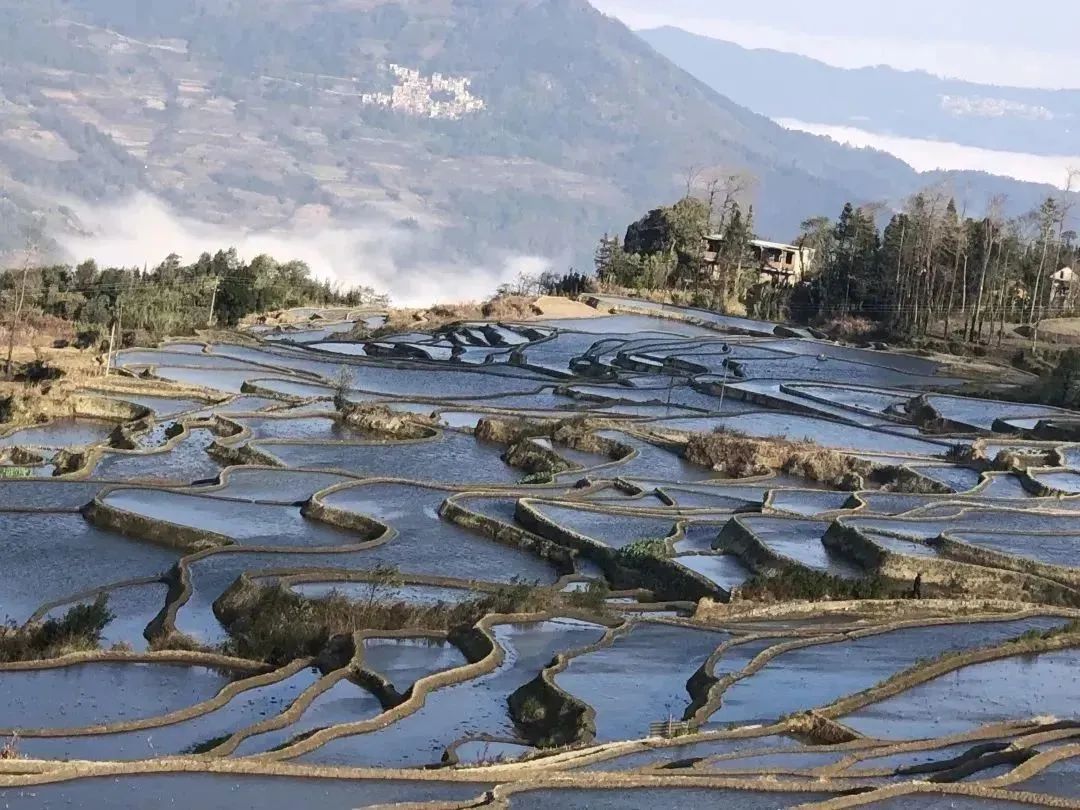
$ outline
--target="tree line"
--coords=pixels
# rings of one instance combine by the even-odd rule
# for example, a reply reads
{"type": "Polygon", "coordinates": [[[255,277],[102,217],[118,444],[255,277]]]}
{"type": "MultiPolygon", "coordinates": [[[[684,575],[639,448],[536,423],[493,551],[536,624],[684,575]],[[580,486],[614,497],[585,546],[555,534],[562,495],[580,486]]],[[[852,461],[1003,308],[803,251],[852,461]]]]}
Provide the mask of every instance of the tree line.
{"type": "Polygon", "coordinates": [[[1037,324],[1042,318],[1075,315],[1080,309],[1080,282],[1064,283],[1053,278],[1061,268],[1076,268],[1080,253],[1076,232],[1070,228],[1072,194],[1048,197],[1038,209],[1020,217],[1005,218],[1003,200],[994,199],[980,216],[972,216],[953,198],[937,189],[913,195],[898,211],[886,212],[882,206],[846,204],[835,220],[821,216],[806,219],[790,244],[811,251],[803,277],[795,284],[765,278],[753,249],[753,208],[743,209],[738,201],[744,189],[733,176],[711,184],[703,192],[687,187],[687,194],[673,205],[654,209],[628,227],[624,237],[604,235],[595,251],[595,268],[600,282],[617,287],[679,294],[696,305],[752,316],[810,324],[860,319],[893,336],[916,339],[937,331],[950,339],[985,342],[1002,335],[1006,324],[1037,324]]]}
{"type": "Polygon", "coordinates": [[[13,337],[21,319],[31,315],[53,316],[75,324],[79,330],[98,335],[115,322],[125,331],[142,332],[154,338],[186,334],[212,324],[233,326],[248,314],[304,306],[356,306],[386,303],[386,299],[367,287],[344,289],[314,278],[307,264],[301,261],[281,262],[265,254],[243,262],[234,249],[202,254],[196,261],[186,264],[174,253],[153,268],[99,267],[93,259],[74,265],[25,266],[0,272],[0,299],[4,304],[4,325],[13,337]]]}

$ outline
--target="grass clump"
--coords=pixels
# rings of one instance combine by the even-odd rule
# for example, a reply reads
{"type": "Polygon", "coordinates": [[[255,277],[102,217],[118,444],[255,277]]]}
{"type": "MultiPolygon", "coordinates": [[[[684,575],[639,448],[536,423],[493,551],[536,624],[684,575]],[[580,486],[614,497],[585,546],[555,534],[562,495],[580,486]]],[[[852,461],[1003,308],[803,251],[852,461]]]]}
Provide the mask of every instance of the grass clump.
{"type": "Polygon", "coordinates": [[[883,578],[875,575],[857,579],[847,579],[801,567],[792,566],[770,574],[759,574],[746,581],[739,589],[740,598],[750,601],[820,601],[882,599],[896,596],[883,578]]]}
{"type": "Polygon", "coordinates": [[[40,660],[58,657],[75,652],[99,650],[102,631],[116,617],[108,608],[108,597],[102,593],[92,604],[72,606],[62,617],[20,627],[12,622],[0,628],[0,663],[40,660]]]}
{"type": "Polygon", "coordinates": [[[551,591],[523,581],[515,580],[491,593],[460,603],[419,604],[394,598],[396,573],[388,568],[374,579],[364,599],[353,600],[336,593],[317,599],[304,597],[279,584],[262,586],[242,577],[214,604],[215,613],[229,631],[230,638],[221,649],[226,654],[280,666],[298,658],[319,656],[333,638],[362,630],[384,631],[413,630],[447,631],[473,625],[487,613],[538,613],[550,609],[557,600],[551,591]]]}
{"type": "Polygon", "coordinates": [[[191,745],[180,753],[188,755],[199,755],[208,753],[218,747],[230,738],[232,734],[225,734],[191,745]]]}
{"type": "Polygon", "coordinates": [[[945,459],[950,462],[957,464],[968,464],[976,462],[977,460],[974,448],[971,444],[959,443],[953,443],[949,447],[945,455],[945,459]]]}
{"type": "Polygon", "coordinates": [[[1080,620],[1072,620],[1065,624],[1044,630],[1036,629],[1029,630],[1014,639],[1012,643],[1026,643],[1049,640],[1062,636],[1076,634],[1080,633],[1080,620]]]}
{"type": "Polygon", "coordinates": [[[607,608],[606,600],[610,595],[610,588],[606,582],[594,581],[588,583],[587,587],[583,590],[564,592],[562,596],[564,603],[573,608],[595,612],[604,612],[607,608]]]}

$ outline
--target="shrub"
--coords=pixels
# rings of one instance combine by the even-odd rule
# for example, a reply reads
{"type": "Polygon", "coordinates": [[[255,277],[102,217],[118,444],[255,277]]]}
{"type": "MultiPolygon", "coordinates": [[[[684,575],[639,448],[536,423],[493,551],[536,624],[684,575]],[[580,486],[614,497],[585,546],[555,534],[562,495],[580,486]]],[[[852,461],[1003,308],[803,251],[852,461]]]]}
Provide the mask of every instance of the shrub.
{"type": "Polygon", "coordinates": [[[333,402],[337,410],[344,411],[350,403],[348,396],[354,386],[355,379],[352,371],[347,365],[342,365],[332,380],[332,385],[334,392],[333,402]]]}
{"type": "Polygon", "coordinates": [[[102,593],[91,605],[77,605],[68,610],[63,617],[21,627],[11,624],[0,629],[0,662],[11,662],[47,659],[82,650],[93,650],[99,647],[103,628],[116,617],[108,608],[108,597],[102,593]]]}
{"type": "Polygon", "coordinates": [[[546,714],[546,709],[540,700],[534,696],[529,696],[523,702],[521,706],[519,715],[522,720],[526,722],[536,722],[543,719],[546,714]]]}
{"type": "Polygon", "coordinates": [[[672,554],[665,539],[642,539],[634,542],[618,550],[617,557],[620,563],[629,567],[634,567],[643,560],[662,560],[670,558],[672,554]]]}
{"type": "Polygon", "coordinates": [[[192,745],[180,752],[187,755],[199,755],[207,753],[218,747],[230,738],[232,734],[224,734],[192,745]]]}
{"type": "Polygon", "coordinates": [[[1041,387],[1041,400],[1047,404],[1069,408],[1080,407],[1080,349],[1070,348],[1061,354],[1054,369],[1043,379],[1041,387]]]}

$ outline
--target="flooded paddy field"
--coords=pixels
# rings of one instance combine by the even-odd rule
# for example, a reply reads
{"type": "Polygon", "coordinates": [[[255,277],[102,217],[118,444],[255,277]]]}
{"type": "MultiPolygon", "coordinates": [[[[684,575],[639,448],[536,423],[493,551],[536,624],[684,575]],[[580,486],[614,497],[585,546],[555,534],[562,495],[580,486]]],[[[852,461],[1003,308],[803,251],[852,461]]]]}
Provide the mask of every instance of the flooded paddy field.
{"type": "Polygon", "coordinates": [[[612,645],[573,659],[568,668],[555,679],[557,684],[596,709],[596,732],[598,740],[632,739],[643,734],[655,717],[682,716],[690,700],[684,684],[727,637],[723,634],[665,625],[642,622],[633,626],[629,632],[616,638],[612,645]],[[629,690],[638,694],[637,712],[624,704],[623,697],[629,690]]]}
{"type": "Polygon", "coordinates": [[[780,807],[817,804],[848,790],[900,786],[901,797],[858,794],[866,807],[1006,807],[1023,792],[1076,801],[1076,756],[1015,771],[1021,758],[953,772],[946,764],[999,753],[969,753],[986,742],[1035,740],[1033,750],[1077,744],[1080,660],[1080,444],[1036,442],[1035,423],[1064,415],[1057,409],[964,397],[965,365],[814,340],[766,322],[601,295],[596,303],[619,314],[523,323],[465,324],[353,342],[348,312],[329,322],[242,333],[221,342],[181,341],[120,352],[121,378],[102,378],[84,392],[108,418],[74,417],[0,432],[0,508],[0,750],[17,764],[0,772],[0,801],[8,807],[142,807],[149,792],[213,807],[359,807],[411,802],[472,803],[489,790],[500,807],[780,807]],[[717,432],[746,441],[767,461],[745,465],[744,479],[692,461],[687,442],[717,432]],[[972,793],[935,793],[906,770],[914,765],[972,793]]]}
{"type": "Polygon", "coordinates": [[[238,544],[252,546],[315,547],[338,547],[356,544],[362,539],[342,529],[304,518],[298,507],[261,503],[243,503],[185,493],[146,489],[118,489],[100,499],[107,508],[134,514],[152,521],[223,535],[238,544]]]}
{"type": "MultiPolygon", "coordinates": [[[[114,616],[104,627],[101,634],[101,646],[108,648],[120,645],[138,652],[146,651],[148,644],[145,634],[146,629],[162,610],[167,600],[168,586],[162,582],[150,582],[143,584],[120,586],[106,591],[110,611],[114,616]]],[[[94,594],[86,599],[65,603],[54,608],[44,615],[44,620],[61,619],[66,612],[77,604],[89,605],[98,597],[94,594]]]]}
{"type": "Polygon", "coordinates": [[[44,759],[97,760],[136,760],[154,756],[177,755],[201,750],[260,719],[282,712],[304,691],[318,680],[319,671],[305,668],[296,673],[264,686],[257,686],[240,693],[219,708],[176,722],[122,733],[42,737],[24,736],[23,750],[29,755],[44,759]]]}
{"type": "Polygon", "coordinates": [[[10,808],[87,808],[109,807],[118,810],[135,810],[146,807],[147,796],[180,796],[203,807],[284,808],[311,804],[330,810],[344,810],[399,802],[452,801],[464,802],[483,794],[489,785],[450,782],[364,781],[284,777],[247,776],[231,774],[169,773],[80,779],[51,785],[41,785],[23,789],[0,788],[0,799],[10,808]]]}
{"type": "Polygon", "coordinates": [[[495,628],[495,637],[506,654],[502,663],[486,676],[431,692],[422,708],[415,713],[383,729],[338,738],[299,758],[300,762],[328,765],[360,765],[394,767],[427,765],[439,762],[446,747],[459,740],[482,735],[516,738],[517,733],[506,711],[506,700],[518,689],[536,677],[537,673],[549,664],[553,656],[593,644],[602,638],[605,628],[567,620],[552,621],[522,625],[502,625],[495,628]]]}
{"type": "MultiPolygon", "coordinates": [[[[712,722],[766,723],[788,713],[826,706],[842,697],[863,691],[925,659],[948,653],[990,646],[1019,636],[1031,630],[1046,630],[1062,623],[1051,619],[1032,619],[1009,622],[974,625],[945,625],[897,630],[889,633],[801,648],[782,653],[766,663],[764,667],[735,683],[724,695],[720,710],[711,718],[712,722]],[[823,672],[831,673],[827,679],[820,676],[823,672]]],[[[926,735],[912,735],[916,739],[926,735]]]]}
{"type": "Polygon", "coordinates": [[[894,698],[866,707],[845,718],[845,723],[862,733],[882,739],[911,738],[915,739],[954,734],[1014,717],[1029,718],[1038,716],[1069,717],[1075,710],[1076,691],[1080,688],[1080,650],[1067,650],[976,664],[914,688],[894,698]],[[1023,689],[1015,689],[1016,683],[1024,683],[1023,689]]]}
{"type": "Polygon", "coordinates": [[[550,807],[554,802],[566,808],[595,808],[599,810],[616,810],[623,807],[632,810],[675,810],[690,806],[703,806],[717,802],[750,810],[777,810],[804,804],[825,798],[822,794],[736,791],[689,789],[642,788],[629,791],[607,790],[535,790],[511,795],[509,805],[512,810],[539,810],[550,807]]]}
{"type": "Polygon", "coordinates": [[[184,434],[176,444],[157,453],[124,452],[114,451],[104,453],[94,470],[94,476],[103,480],[120,481],[136,481],[183,485],[216,478],[222,469],[221,465],[208,455],[207,451],[217,438],[208,429],[194,429],[184,434]]]}
{"type": "Polygon", "coordinates": [[[204,667],[107,662],[78,664],[42,670],[0,672],[4,716],[20,720],[14,730],[25,732],[29,729],[73,729],[148,718],[178,710],[210,699],[228,683],[227,676],[204,667]],[[39,700],[42,694],[54,695],[51,700],[39,700]]]}
{"type": "Polygon", "coordinates": [[[163,547],[142,543],[118,533],[91,525],[77,512],[3,512],[5,563],[0,568],[0,612],[20,625],[42,606],[101,587],[137,579],[160,577],[177,562],[181,554],[163,547]]]}
{"type": "MultiPolygon", "coordinates": [[[[342,679],[318,694],[296,721],[273,730],[250,734],[242,739],[235,751],[235,756],[246,756],[268,752],[315,731],[338,724],[365,721],[377,717],[384,709],[375,695],[348,679],[342,679]]],[[[263,718],[253,718],[254,723],[263,718]]]]}

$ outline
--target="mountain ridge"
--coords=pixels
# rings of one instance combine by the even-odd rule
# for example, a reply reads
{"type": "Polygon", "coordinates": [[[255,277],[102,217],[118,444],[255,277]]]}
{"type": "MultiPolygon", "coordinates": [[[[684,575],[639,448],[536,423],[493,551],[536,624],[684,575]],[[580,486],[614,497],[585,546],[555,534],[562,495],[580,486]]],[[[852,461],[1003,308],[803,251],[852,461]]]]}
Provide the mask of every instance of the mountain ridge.
{"type": "MultiPolygon", "coordinates": [[[[51,16],[28,0],[0,0],[0,99],[9,127],[0,142],[0,252],[19,250],[23,225],[35,210],[44,211],[53,230],[79,223],[56,199],[78,198],[98,207],[139,192],[156,196],[187,217],[242,229],[346,227],[373,222],[405,236],[391,245],[406,265],[439,258],[473,261],[491,248],[585,266],[598,235],[681,193],[688,167],[749,172],[757,177],[757,224],[763,235],[790,239],[804,216],[836,213],[847,200],[896,202],[937,176],[921,176],[891,156],[787,130],[725,97],[670,62],[617,21],[579,0],[337,0],[237,0],[211,5],[198,0],[68,0],[51,16]]],[[[1006,186],[1025,201],[1044,195],[1044,188],[982,177],[989,191],[1006,186]]]]}
{"type": "Polygon", "coordinates": [[[694,33],[671,25],[635,32],[658,52],[732,100],[775,118],[792,118],[815,123],[856,127],[896,135],[949,141],[982,148],[1056,156],[1076,153],[1080,143],[1080,90],[1047,90],[984,84],[937,76],[925,71],[902,70],[883,65],[855,69],[835,67],[809,57],[766,48],[747,48],[732,42],[694,33]]]}

